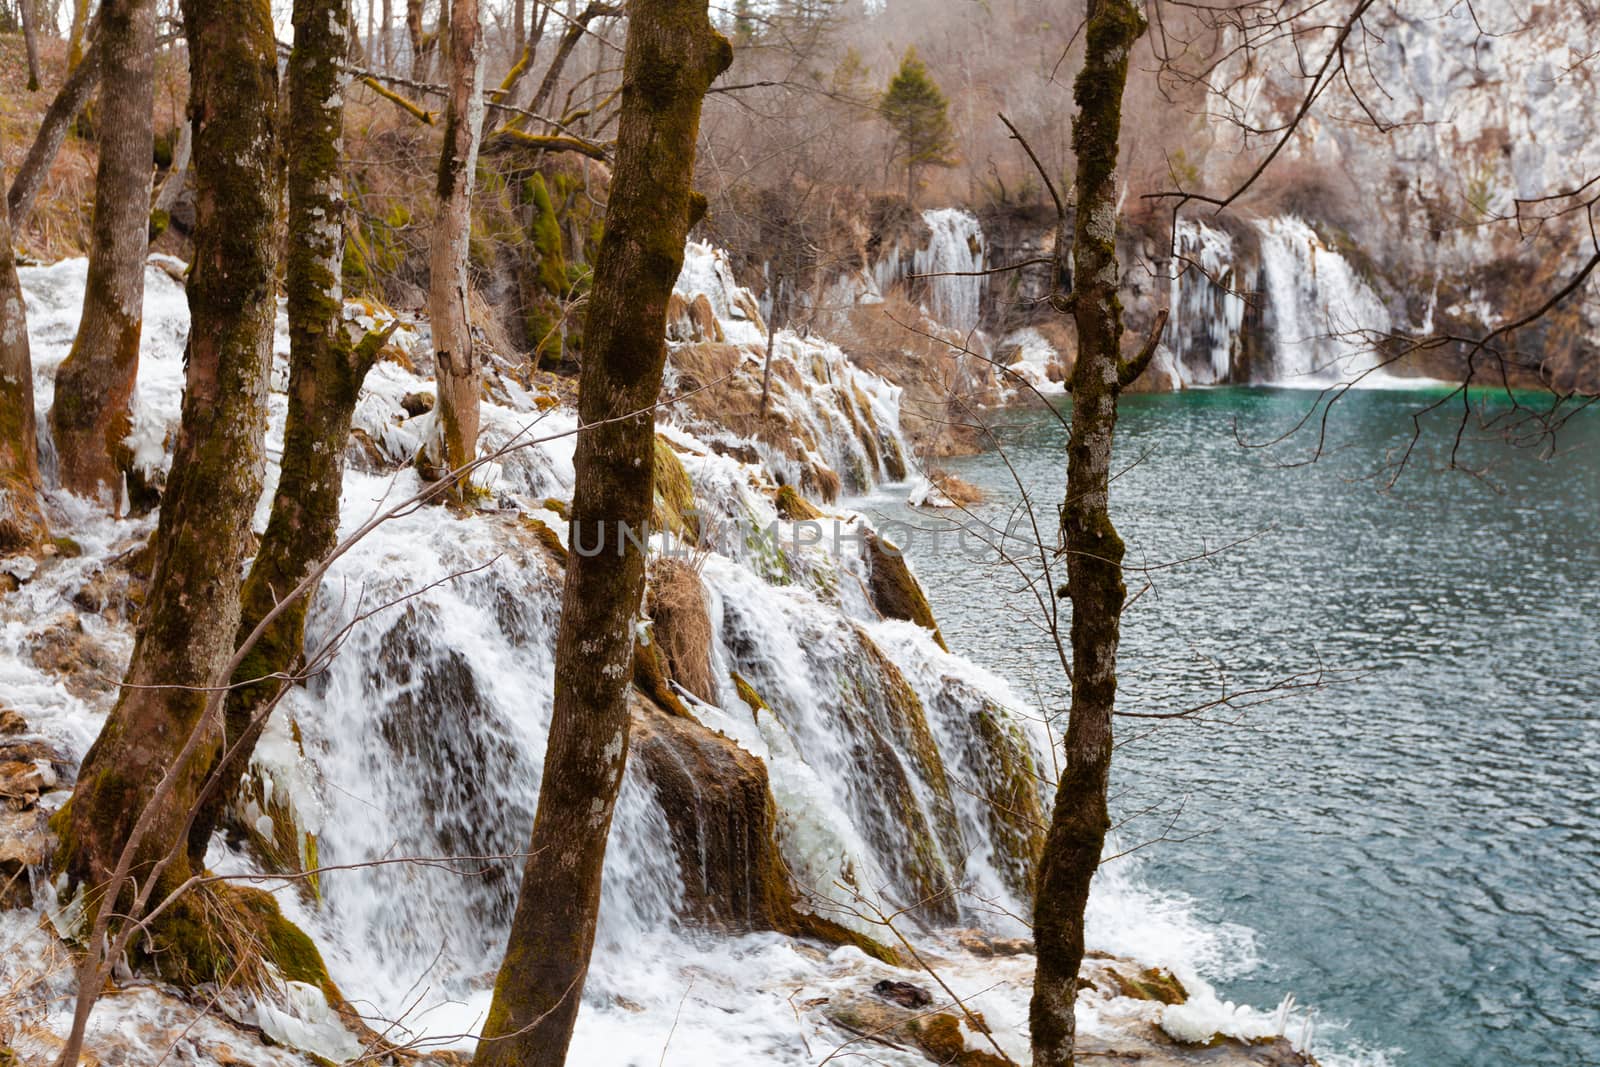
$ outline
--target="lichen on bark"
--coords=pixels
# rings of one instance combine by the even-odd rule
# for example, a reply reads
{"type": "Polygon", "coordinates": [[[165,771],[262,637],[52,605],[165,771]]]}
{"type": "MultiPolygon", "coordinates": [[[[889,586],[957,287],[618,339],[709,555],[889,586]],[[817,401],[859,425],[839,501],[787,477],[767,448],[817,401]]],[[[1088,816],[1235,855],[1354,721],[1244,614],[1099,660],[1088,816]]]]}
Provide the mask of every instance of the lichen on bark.
{"type": "Polygon", "coordinates": [[[63,488],[110,502],[119,491],[121,472],[131,457],[123,442],[130,426],[130,403],[138,367],[152,174],[156,0],[106,0],[98,16],[99,29],[95,41],[101,73],[99,157],[88,269],[80,325],[68,356],[58,370],[49,421],[59,457],[59,474],[63,488]]]}
{"type": "MultiPolygon", "coordinates": [[[[1109,825],[1107,801],[1120,622],[1126,592],[1120,568],[1125,548],[1109,514],[1110,463],[1123,366],[1120,353],[1123,324],[1118,292],[1116,167],[1120,145],[1122,100],[1131,49],[1146,27],[1132,0],[1090,0],[1084,63],[1073,85],[1078,111],[1073,123],[1076,211],[1070,276],[1059,263],[1056,284],[1071,276],[1074,288],[1069,297],[1057,291],[1051,303],[1072,309],[1079,353],[1071,381],[1072,408],[1061,532],[1068,574],[1066,590],[1071,602],[1071,702],[1056,797],[1038,876],[1034,918],[1037,966],[1029,1017],[1034,1067],[1072,1067],[1075,1051],[1077,978],[1084,951],[1084,912],[1109,825]]],[[[1064,217],[1057,232],[1057,250],[1069,248],[1064,217]]]]}
{"type": "MultiPolygon", "coordinates": [[[[665,362],[665,314],[694,212],[690,185],[703,96],[732,58],[731,46],[709,23],[706,0],[636,0],[629,6],[615,171],[589,303],[580,389],[572,523],[574,531],[647,527],[654,502],[655,440],[651,408],[659,394],[665,362]]],[[[539,801],[519,901],[475,1061],[482,1066],[563,1062],[578,1009],[595,931],[606,841],[627,752],[629,731],[628,693],[637,617],[645,581],[643,551],[627,541],[619,552],[569,558],[556,657],[555,701],[539,801]]]]}
{"type": "Polygon", "coordinates": [[[222,736],[205,689],[225,681],[239,617],[241,567],[250,543],[249,524],[262,484],[268,362],[276,308],[276,223],[281,184],[277,121],[277,59],[271,12],[265,0],[184,0],[183,15],[189,45],[196,201],[193,262],[188,287],[191,322],[181,423],[156,535],[151,579],[121,695],[86,757],[71,801],[53,820],[61,836],[56,863],[71,889],[86,889],[95,908],[127,903],[128,889],[110,901],[101,893],[127,850],[135,884],[149,885],[155,865],[170,860],[156,883],[162,890],[182,884],[192,870],[185,847],[187,826],[222,736]],[[138,838],[133,831],[157,798],[138,838]],[[179,759],[193,736],[192,759],[179,759]]]}

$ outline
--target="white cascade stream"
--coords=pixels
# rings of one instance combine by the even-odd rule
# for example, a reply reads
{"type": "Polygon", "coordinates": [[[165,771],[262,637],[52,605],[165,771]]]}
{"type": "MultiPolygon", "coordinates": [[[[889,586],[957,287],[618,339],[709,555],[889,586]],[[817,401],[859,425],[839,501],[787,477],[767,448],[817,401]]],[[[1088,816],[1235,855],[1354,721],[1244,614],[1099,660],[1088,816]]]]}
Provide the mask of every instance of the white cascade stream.
{"type": "MultiPolygon", "coordinates": [[[[336,563],[312,607],[309,640],[315,642],[376,603],[423,591],[355,626],[329,670],[283,703],[251,768],[264,796],[286,799],[298,833],[314,837],[320,865],[357,865],[322,875],[320,898],[280,891],[286,913],[316,937],[334,978],[358,1009],[443,1045],[468,1046],[487,1006],[537,798],[550,706],[562,574],[525,519],[565,529],[545,500],[571,497],[572,437],[522,450],[482,474],[500,509],[465,518],[431,507],[385,524],[336,563]],[[362,863],[406,857],[480,857],[450,864],[362,863]]],[[[712,621],[716,707],[685,697],[697,719],[765,762],[776,807],[778,846],[811,908],[866,899],[890,908],[936,897],[903,919],[907,934],[948,954],[943,977],[981,1009],[1010,1055],[1025,1060],[1029,959],[979,959],[956,952],[939,930],[974,925],[1005,934],[1023,933],[1026,873],[986,792],[1049,760],[1040,720],[999,677],[938,647],[928,630],[880,618],[869,602],[859,516],[842,511],[814,545],[777,520],[769,474],[711,448],[687,426],[663,425],[708,518],[698,563],[712,621]],[[736,670],[763,698],[765,710],[747,705],[731,677],[736,670]],[[775,526],[787,540],[780,549],[759,533],[775,526]]],[[[644,770],[631,763],[610,837],[600,931],[574,1048],[579,1062],[601,1066],[672,1062],[812,1064],[844,1038],[818,1012],[795,1005],[896,974],[852,947],[823,949],[773,933],[713,931],[685,920],[685,861],[672,847],[669,818],[644,770]]],[[[80,758],[109,708],[109,698],[71,695],[29,655],[39,619],[70,609],[81,582],[152,527],[150,518],[115,522],[79,500],[51,493],[56,528],[76,536],[85,554],[46,570],[7,601],[0,625],[0,678],[36,729],[80,758]]],[[[1202,926],[1183,903],[1155,897],[1123,865],[1098,879],[1089,943],[1174,969],[1194,993],[1183,1024],[1251,1036],[1274,1031],[1271,1016],[1219,1002],[1201,975],[1248,964],[1248,934],[1202,926]]],[[[434,384],[387,361],[370,374],[355,421],[397,471],[347,470],[342,514],[346,531],[418,487],[413,468],[399,465],[422,438],[430,415],[407,417],[400,399],[434,384]]],[[[836,391],[848,384],[898,440],[898,389],[860,370],[826,341],[790,338],[785,352],[806,379],[785,398],[834,440],[826,459],[853,456],[836,391]]],[[[146,299],[151,316],[134,423],[140,446],[160,450],[177,418],[185,317],[181,289],[154,270],[146,299]]],[[[70,264],[23,270],[42,406],[72,335],[84,272],[70,264]]],[[[249,1018],[282,1040],[340,1055],[352,1040],[324,1010],[290,999],[257,1004],[249,1018]]],[[[571,430],[574,416],[503,382],[496,401],[484,405],[484,440],[493,445],[535,423],[534,437],[571,430]]],[[[756,329],[711,250],[691,248],[681,289],[707,293],[729,338],[754,347],[756,329]]],[[[0,922],[0,980],[14,961],[32,966],[54,950],[36,919],[0,922]]],[[[102,1016],[96,1034],[170,1010],[149,990],[102,1016]]],[[[978,288],[967,278],[934,300],[975,322],[978,288]]],[[[284,343],[280,325],[268,451],[282,438],[284,343]]],[[[85,629],[123,655],[130,624],[85,615],[85,629]]],[[[219,873],[244,874],[257,868],[218,835],[209,862],[219,873]]],[[[983,263],[954,216],[941,255],[983,263]]],[[[874,1048],[878,1063],[923,1064],[921,1054],[874,1048]]],[[[885,477],[882,463],[864,466],[865,489],[885,477]]],[[[1103,1025],[1093,1005],[1083,1009],[1084,1033],[1103,1025]]],[[[888,939],[847,911],[828,915],[888,939]]],[[[48,1025],[65,1028],[65,1008],[55,1008],[48,1025]]]]}

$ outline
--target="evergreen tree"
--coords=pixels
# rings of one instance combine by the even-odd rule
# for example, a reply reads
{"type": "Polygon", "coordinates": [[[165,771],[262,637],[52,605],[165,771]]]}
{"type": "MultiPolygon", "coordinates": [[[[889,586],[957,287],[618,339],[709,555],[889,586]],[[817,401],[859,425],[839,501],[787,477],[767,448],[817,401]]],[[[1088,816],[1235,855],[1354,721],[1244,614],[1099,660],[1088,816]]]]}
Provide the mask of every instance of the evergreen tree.
{"type": "Polygon", "coordinates": [[[907,173],[907,201],[914,203],[919,174],[927,166],[949,167],[955,165],[953,133],[948,114],[947,100],[917,54],[913,46],[906,51],[899,68],[879,101],[881,113],[896,135],[893,159],[903,160],[907,173]]]}
{"type": "Polygon", "coordinates": [[[753,41],[756,35],[756,23],[752,8],[752,0],[736,0],[734,11],[734,42],[740,46],[748,45],[753,41]]]}

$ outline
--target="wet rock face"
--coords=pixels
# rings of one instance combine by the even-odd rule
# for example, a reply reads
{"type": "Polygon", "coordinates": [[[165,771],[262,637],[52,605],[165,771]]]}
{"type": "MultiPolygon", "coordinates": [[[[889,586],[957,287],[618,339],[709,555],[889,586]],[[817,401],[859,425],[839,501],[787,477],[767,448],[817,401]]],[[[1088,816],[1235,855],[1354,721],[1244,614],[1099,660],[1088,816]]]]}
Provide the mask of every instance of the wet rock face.
{"type": "MultiPolygon", "coordinates": [[[[1044,845],[1048,816],[1042,795],[1040,775],[1028,743],[1020,729],[1000,707],[960,680],[949,676],[934,699],[939,716],[966,719],[961,750],[952,754],[955,773],[982,802],[981,813],[986,831],[985,840],[993,852],[991,862],[1019,901],[1033,900],[1035,870],[1044,845]]],[[[1002,950],[996,941],[993,955],[1015,954],[1002,950]]]]}
{"type": "Polygon", "coordinates": [[[78,699],[90,700],[114,692],[123,667],[121,659],[84,628],[80,618],[68,612],[68,617],[61,618],[35,634],[32,639],[31,657],[35,666],[60,677],[66,690],[78,699]]]}
{"type": "Polygon", "coordinates": [[[31,728],[24,717],[13,709],[0,709],[0,910],[32,906],[34,883],[54,849],[56,842],[47,825],[47,813],[40,800],[49,793],[70,789],[74,779],[74,764],[65,752],[31,734],[31,728]]]}
{"type": "Polygon", "coordinates": [[[864,552],[869,564],[869,589],[874,606],[884,617],[909,621],[932,631],[937,642],[948,651],[926,596],[910,570],[901,551],[870,531],[864,538],[864,552]]]}
{"type": "MultiPolygon", "coordinates": [[[[433,624],[418,606],[408,606],[384,637],[379,661],[372,666],[371,685],[392,694],[377,727],[388,757],[405,766],[425,766],[432,787],[418,792],[420,807],[413,820],[415,836],[406,846],[424,855],[507,856],[517,854],[534,812],[497,793],[492,783],[526,780],[538,774],[523,754],[486,726],[483,710],[487,704],[472,666],[459,651],[431,640],[433,624]]],[[[512,860],[488,860],[471,899],[491,928],[512,910],[520,864],[512,860]]]]}
{"type": "Polygon", "coordinates": [[[777,888],[767,883],[780,864],[775,841],[775,807],[769,791],[766,767],[761,761],[726,738],[690,720],[665,714],[636,698],[630,754],[654,788],[659,803],[667,817],[684,884],[684,918],[733,931],[771,930],[779,926],[777,888]]]}

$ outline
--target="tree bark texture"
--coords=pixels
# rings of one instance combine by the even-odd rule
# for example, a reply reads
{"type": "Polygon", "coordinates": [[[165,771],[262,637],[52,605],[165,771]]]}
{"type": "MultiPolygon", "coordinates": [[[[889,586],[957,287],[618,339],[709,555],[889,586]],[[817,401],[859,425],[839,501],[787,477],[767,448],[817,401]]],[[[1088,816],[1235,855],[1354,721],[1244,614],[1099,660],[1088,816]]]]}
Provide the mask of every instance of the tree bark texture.
{"type": "MultiPolygon", "coordinates": [[[[1076,215],[1072,245],[1074,290],[1069,297],[1080,350],[1071,383],[1072,405],[1066,496],[1061,519],[1071,605],[1072,687],[1062,770],[1038,880],[1034,919],[1037,965],[1030,1020],[1034,1067],[1070,1067],[1074,1063],[1076,982],[1084,951],[1084,917],[1091,879],[1099,863],[1108,826],[1107,788],[1112,749],[1112,719],[1116,693],[1116,662],[1125,589],[1121,569],[1124,547],[1108,513],[1109,480],[1118,396],[1129,369],[1119,355],[1123,330],[1115,240],[1117,228],[1115,174],[1120,141],[1121,107],[1130,51],[1146,24],[1132,0],[1090,0],[1085,63],[1074,84],[1079,112],[1074,122],[1076,215]]],[[[1067,248],[1064,219],[1056,248],[1067,248]]]]}
{"type": "MultiPolygon", "coordinates": [[[[349,47],[349,0],[296,0],[293,10],[294,44],[287,65],[289,115],[286,127],[288,214],[286,279],[291,363],[281,469],[268,525],[243,588],[238,640],[243,641],[270,611],[328,556],[337,543],[346,441],[361,387],[388,333],[367,334],[344,316],[341,281],[346,209],[342,183],[343,96],[348,80],[343,61],[349,47]]],[[[235,689],[226,700],[224,751],[233,750],[190,833],[191,862],[200,865],[216,822],[243,775],[266,720],[260,716],[286,683],[274,679],[235,689]]],[[[293,670],[302,653],[306,615],[314,593],[306,593],[274,620],[233,674],[235,684],[293,670]]]]}
{"type": "Polygon", "coordinates": [[[262,484],[267,381],[276,304],[276,216],[283,184],[277,128],[278,86],[274,30],[268,0],[184,0],[183,15],[189,46],[197,222],[188,292],[191,318],[181,425],[159,518],[152,574],[121,696],[84,761],[72,800],[55,822],[62,835],[57,864],[75,887],[103,885],[161,778],[195,729],[206,731],[199,757],[175,771],[177,783],[155,821],[156,831],[139,842],[133,874],[139,880],[162,856],[179,855],[162,880],[175,886],[189,874],[180,835],[220,743],[221,729],[200,722],[208,694],[195,688],[224,683],[240,615],[240,570],[248,549],[249,525],[262,484]]]}
{"type": "Polygon", "coordinates": [[[392,72],[393,68],[392,43],[392,23],[393,17],[392,0],[382,0],[381,9],[381,23],[380,34],[381,48],[379,54],[381,58],[381,69],[386,72],[392,72]]]}
{"type": "Polygon", "coordinates": [[[90,0],[73,0],[73,17],[69,33],[69,70],[75,70],[87,55],[86,48],[93,48],[86,44],[89,19],[90,0]]]}
{"type": "Polygon", "coordinates": [[[95,47],[101,53],[100,140],[88,273],[80,325],[69,355],[58,370],[50,416],[62,488],[87,496],[116,500],[127,452],[123,441],[129,429],[129,407],[138,367],[152,175],[155,29],[155,0],[104,0],[99,16],[100,28],[95,47]]]}
{"type": "Polygon", "coordinates": [[[37,196],[72,125],[85,106],[99,83],[100,55],[94,42],[98,35],[99,18],[88,29],[90,46],[84,61],[76,65],[58,91],[49,108],[23,162],[12,181],[7,196],[7,208],[11,228],[15,233],[25,226],[37,196]]]}
{"type": "Polygon", "coordinates": [[[150,239],[153,240],[163,232],[170,223],[171,213],[187,181],[189,167],[192,155],[192,126],[186,122],[181,125],[177,142],[173,152],[171,165],[156,194],[150,217],[150,239]]]}
{"type": "Polygon", "coordinates": [[[23,298],[15,266],[11,231],[4,213],[0,215],[0,556],[29,551],[40,543],[48,532],[38,498],[39,479],[32,367],[23,298]]]}
{"type": "Polygon", "coordinates": [[[424,0],[406,0],[406,25],[411,48],[411,78],[415,81],[426,80],[434,39],[425,33],[423,21],[424,15],[424,0]]]}
{"type": "Polygon", "coordinates": [[[681,265],[686,234],[705,202],[690,190],[703,95],[732,59],[731,45],[709,24],[707,0],[634,0],[628,10],[617,158],[586,324],[586,351],[580,379],[580,432],[576,452],[572,530],[587,546],[603,527],[610,537],[603,551],[590,557],[575,551],[568,561],[556,658],[555,704],[537,811],[515,917],[475,1061],[479,1066],[558,1065],[564,1061],[583,990],[595,932],[606,843],[627,754],[629,722],[626,700],[646,559],[637,544],[617,539],[618,523],[638,532],[648,527],[653,502],[654,405],[664,371],[666,306],[681,265]]]}
{"type": "Polygon", "coordinates": [[[37,92],[42,87],[37,44],[37,24],[38,14],[35,7],[37,0],[18,0],[18,11],[23,30],[29,77],[27,88],[29,92],[37,92]]]}
{"type": "Polygon", "coordinates": [[[484,114],[482,91],[483,61],[478,0],[455,0],[447,55],[451,71],[450,95],[445,114],[443,143],[437,177],[438,211],[432,232],[428,305],[433,342],[438,399],[437,418],[439,463],[446,471],[459,468],[476,458],[481,377],[473,349],[468,308],[468,263],[471,222],[471,195],[484,114]]]}

